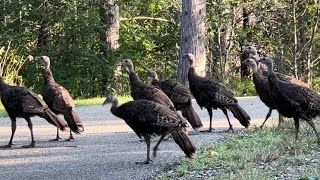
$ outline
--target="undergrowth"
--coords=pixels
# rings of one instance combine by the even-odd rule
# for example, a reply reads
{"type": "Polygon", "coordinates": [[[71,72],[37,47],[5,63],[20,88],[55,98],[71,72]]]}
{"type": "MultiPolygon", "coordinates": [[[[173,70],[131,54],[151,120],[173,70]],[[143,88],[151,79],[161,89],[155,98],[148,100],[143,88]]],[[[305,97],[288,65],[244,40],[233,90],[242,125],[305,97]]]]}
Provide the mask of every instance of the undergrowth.
{"type": "MultiPolygon", "coordinates": [[[[319,176],[320,170],[308,164],[309,162],[308,157],[312,152],[319,151],[319,147],[316,142],[316,138],[312,131],[308,126],[306,129],[306,123],[302,123],[298,141],[294,142],[294,131],[293,124],[291,121],[283,124],[282,128],[276,128],[274,127],[261,129],[259,128],[253,128],[245,132],[240,132],[233,135],[222,140],[219,143],[209,146],[200,147],[197,154],[197,158],[193,160],[185,160],[175,169],[173,174],[159,176],[158,179],[171,179],[175,178],[188,179],[188,173],[192,171],[204,171],[210,169],[218,169],[218,173],[214,177],[218,179],[274,179],[274,172],[270,172],[264,169],[258,168],[261,166],[265,166],[274,162],[279,165],[278,169],[279,173],[283,173],[287,171],[287,166],[293,166],[308,165],[304,172],[299,174],[299,177],[319,176]]],[[[317,121],[317,129],[320,129],[320,123],[317,121]]]]}

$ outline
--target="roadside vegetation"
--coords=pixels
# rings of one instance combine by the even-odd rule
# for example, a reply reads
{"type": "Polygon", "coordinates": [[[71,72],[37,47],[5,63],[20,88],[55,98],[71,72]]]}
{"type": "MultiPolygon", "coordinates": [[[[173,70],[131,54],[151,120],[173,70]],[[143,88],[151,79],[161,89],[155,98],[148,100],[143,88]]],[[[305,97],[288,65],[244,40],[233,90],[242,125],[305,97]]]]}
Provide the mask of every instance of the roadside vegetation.
{"type": "MultiPolygon", "coordinates": [[[[197,154],[197,158],[192,160],[184,160],[176,167],[172,170],[166,173],[161,175],[157,178],[162,180],[167,179],[218,179],[272,179],[278,178],[283,179],[319,179],[320,175],[320,153],[319,146],[316,142],[316,138],[310,127],[308,127],[306,123],[302,123],[297,144],[294,140],[294,126],[292,121],[288,121],[280,128],[270,127],[262,129],[256,127],[244,132],[239,132],[224,139],[219,143],[210,146],[200,147],[197,154]]],[[[318,120],[316,128],[320,129],[320,123],[318,120]]]]}
{"type": "MultiPolygon", "coordinates": [[[[80,99],[76,99],[75,102],[77,107],[83,106],[98,105],[102,105],[103,101],[107,98],[105,97],[95,97],[97,98],[80,99]]],[[[117,96],[117,100],[118,99],[120,104],[127,102],[131,100],[132,100],[132,98],[128,96],[117,96]]],[[[8,115],[5,110],[1,102],[0,103],[0,118],[3,117],[7,117],[8,115]]]]}

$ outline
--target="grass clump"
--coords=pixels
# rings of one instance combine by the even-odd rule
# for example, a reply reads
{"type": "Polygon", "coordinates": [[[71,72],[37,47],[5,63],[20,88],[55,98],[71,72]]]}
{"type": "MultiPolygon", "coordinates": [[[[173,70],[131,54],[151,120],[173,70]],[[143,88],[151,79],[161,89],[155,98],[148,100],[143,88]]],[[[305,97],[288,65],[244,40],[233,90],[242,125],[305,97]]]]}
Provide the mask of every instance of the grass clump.
{"type": "MultiPolygon", "coordinates": [[[[220,142],[211,146],[200,147],[196,159],[183,161],[174,171],[173,176],[177,178],[188,179],[188,173],[191,171],[196,171],[200,172],[212,169],[216,170],[215,178],[220,179],[275,179],[275,174],[280,175],[288,173],[288,167],[292,166],[293,170],[297,166],[305,166],[304,171],[298,172],[299,177],[307,177],[315,175],[319,176],[319,170],[315,171],[314,168],[316,168],[313,163],[310,165],[309,155],[318,150],[315,135],[311,134],[312,130],[306,127],[305,123],[300,123],[303,124],[296,144],[294,140],[294,131],[292,122],[287,122],[282,126],[285,128],[276,128],[272,127],[263,129],[257,128],[244,132],[240,132],[224,139],[220,142]],[[276,168],[268,168],[274,164],[276,164],[276,168]]],[[[319,129],[320,126],[318,121],[317,128],[319,129]]],[[[165,179],[165,177],[161,177],[161,179],[165,179]]]]}
{"type": "MultiPolygon", "coordinates": [[[[94,97],[96,98],[83,99],[79,99],[75,100],[76,106],[81,106],[98,105],[102,105],[102,104],[106,98],[107,97],[94,97]]],[[[117,100],[118,99],[120,104],[133,100],[131,96],[117,96],[117,100]]]]}

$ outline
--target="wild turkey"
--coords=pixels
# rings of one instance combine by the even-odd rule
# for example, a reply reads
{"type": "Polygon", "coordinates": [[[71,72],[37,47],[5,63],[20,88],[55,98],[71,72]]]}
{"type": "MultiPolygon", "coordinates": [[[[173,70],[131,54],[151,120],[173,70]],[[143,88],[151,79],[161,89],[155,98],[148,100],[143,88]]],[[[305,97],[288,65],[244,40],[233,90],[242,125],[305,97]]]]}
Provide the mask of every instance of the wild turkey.
{"type": "Polygon", "coordinates": [[[211,132],[212,130],[212,109],[217,109],[217,108],[221,109],[226,116],[229,124],[229,129],[226,131],[233,131],[232,124],[231,124],[228,116],[227,109],[228,109],[233,113],[234,117],[238,119],[241,124],[246,128],[250,125],[250,118],[243,108],[240,107],[238,103],[230,89],[224,85],[215,81],[215,80],[197,75],[193,66],[194,58],[193,54],[189,53],[183,57],[190,61],[190,66],[188,74],[188,79],[191,92],[195,98],[198,104],[201,108],[205,107],[209,113],[210,119],[210,126],[208,131],[211,132]]]}
{"type": "Polygon", "coordinates": [[[33,126],[30,118],[34,116],[38,116],[45,119],[50,123],[62,130],[64,130],[67,125],[54,114],[49,108],[44,101],[39,98],[35,93],[28,89],[23,87],[13,86],[8,84],[3,81],[2,77],[0,77],[0,88],[1,100],[11,120],[11,126],[12,132],[10,140],[8,144],[0,147],[5,148],[10,148],[13,144],[13,139],[16,129],[16,118],[23,118],[27,121],[31,134],[31,141],[30,145],[22,146],[27,148],[31,147],[35,147],[35,142],[33,132],[33,126]]]}
{"type": "MultiPolygon", "coordinates": [[[[267,67],[262,64],[258,62],[260,58],[258,54],[257,49],[253,46],[249,46],[244,50],[243,54],[247,54],[245,55],[247,58],[251,58],[255,59],[258,66],[258,70],[263,76],[267,77],[268,75],[267,67]]],[[[276,75],[280,80],[288,82],[302,86],[307,87],[309,87],[309,85],[293,77],[277,72],[275,72],[276,75]]]]}
{"type": "Polygon", "coordinates": [[[134,100],[141,99],[143,99],[157,102],[166,106],[175,111],[174,105],[173,104],[169,97],[161,90],[157,88],[152,85],[147,84],[141,81],[137,75],[136,74],[134,70],[133,62],[129,59],[126,59],[122,62],[124,66],[126,66],[129,72],[130,85],[131,89],[131,95],[134,100]]]}
{"type": "Polygon", "coordinates": [[[153,85],[159,88],[170,98],[173,103],[176,110],[181,110],[182,114],[196,131],[203,126],[201,120],[198,115],[195,111],[192,106],[192,100],[190,90],[185,86],[173,80],[169,80],[159,81],[158,74],[154,71],[150,71],[149,73],[148,71],[148,76],[152,78],[152,85],[153,85]]]}
{"type": "Polygon", "coordinates": [[[276,75],[273,70],[273,61],[270,57],[260,58],[260,62],[266,64],[269,72],[268,77],[268,83],[270,88],[271,94],[272,99],[279,112],[285,117],[289,118],[293,117],[295,124],[295,141],[298,137],[299,127],[299,119],[305,120],[311,126],[315,133],[317,137],[319,144],[320,142],[320,137],[317,131],[314,123],[312,119],[320,115],[320,95],[316,92],[306,87],[301,86],[283,81],[279,80],[279,79],[276,75]]]}
{"type": "MultiPolygon", "coordinates": [[[[243,64],[251,67],[253,72],[252,71],[253,80],[255,87],[257,93],[263,103],[268,107],[269,107],[269,110],[264,121],[260,127],[261,128],[263,127],[265,123],[271,115],[272,111],[272,110],[276,109],[276,107],[273,102],[271,98],[271,95],[267,77],[266,77],[259,73],[257,67],[256,60],[252,58],[250,58],[241,63],[243,64]]],[[[279,122],[278,127],[280,126],[283,121],[283,117],[278,111],[279,115],[279,122]]]]}
{"type": "Polygon", "coordinates": [[[144,137],[144,139],[147,145],[147,156],[146,161],[142,162],[136,162],[139,164],[147,164],[151,161],[150,156],[150,141],[151,137],[157,135],[161,136],[159,140],[153,149],[154,151],[153,155],[156,156],[159,145],[165,136],[170,133],[174,140],[189,158],[193,158],[195,154],[196,150],[195,146],[189,138],[184,130],[185,127],[183,117],[178,114],[170,109],[166,106],[152,101],[140,99],[133,101],[128,102],[119,106],[118,105],[118,101],[115,97],[111,95],[104,101],[103,105],[108,103],[112,103],[110,111],[116,116],[124,120],[132,129],[137,135],[140,138],[144,137]]]}
{"type": "MultiPolygon", "coordinates": [[[[40,58],[39,56],[39,61],[44,64],[44,73],[43,71],[44,81],[43,98],[44,100],[52,111],[57,114],[62,114],[67,123],[70,128],[70,135],[68,139],[65,141],[69,141],[74,138],[72,134],[72,131],[78,134],[83,131],[83,127],[79,117],[76,111],[75,110],[75,104],[72,98],[67,90],[62,86],[55,82],[52,73],[50,69],[50,61],[49,57],[45,56],[41,56],[40,58]]],[[[59,137],[59,129],[57,129],[57,134],[55,139],[52,140],[56,141],[62,138],[59,137]]]]}

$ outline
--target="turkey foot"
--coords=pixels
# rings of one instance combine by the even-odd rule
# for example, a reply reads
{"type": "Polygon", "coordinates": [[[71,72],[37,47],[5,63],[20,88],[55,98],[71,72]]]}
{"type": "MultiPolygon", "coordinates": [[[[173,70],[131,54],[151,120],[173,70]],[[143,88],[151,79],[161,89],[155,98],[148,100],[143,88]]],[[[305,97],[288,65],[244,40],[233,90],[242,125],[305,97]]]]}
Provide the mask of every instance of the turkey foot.
{"type": "Polygon", "coordinates": [[[136,162],[136,164],[148,164],[153,161],[150,159],[146,159],[146,161],[140,162],[136,162]]]}
{"type": "Polygon", "coordinates": [[[7,148],[11,148],[12,146],[13,145],[15,144],[11,144],[9,143],[10,144],[0,146],[0,148],[4,148],[3,149],[7,148]]]}
{"type": "Polygon", "coordinates": [[[51,139],[48,141],[58,141],[62,139],[59,137],[54,138],[56,139],[51,139]]]}
{"type": "Polygon", "coordinates": [[[35,147],[35,142],[33,142],[35,141],[31,142],[31,144],[23,146],[21,147],[26,148],[31,148],[35,147]]]}
{"type": "Polygon", "coordinates": [[[216,129],[210,128],[207,130],[202,130],[199,132],[209,132],[209,133],[213,131],[214,130],[216,129]]]}
{"type": "Polygon", "coordinates": [[[231,125],[228,130],[225,130],[225,132],[231,132],[229,131],[234,132],[233,128],[232,127],[231,125]]]}
{"type": "Polygon", "coordinates": [[[72,135],[67,139],[64,140],[67,141],[75,140],[73,136],[72,135]]]}

